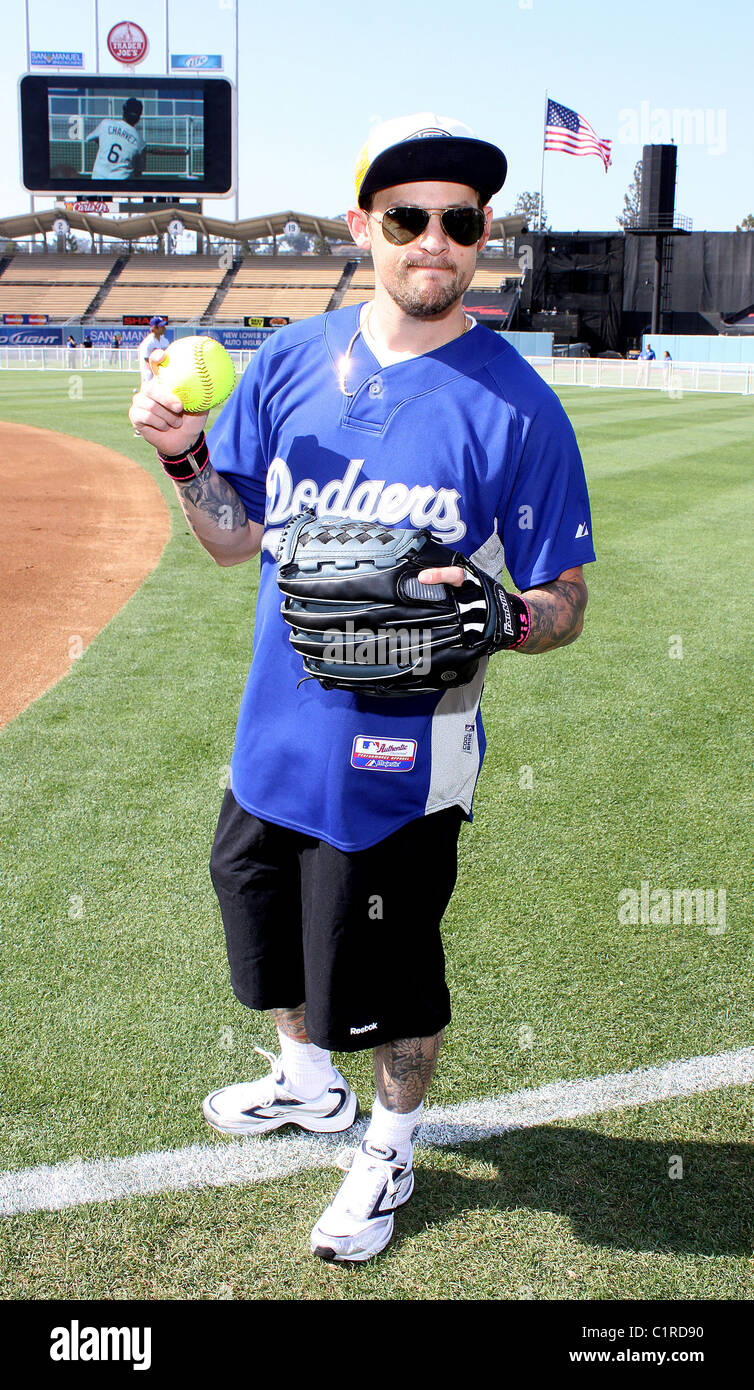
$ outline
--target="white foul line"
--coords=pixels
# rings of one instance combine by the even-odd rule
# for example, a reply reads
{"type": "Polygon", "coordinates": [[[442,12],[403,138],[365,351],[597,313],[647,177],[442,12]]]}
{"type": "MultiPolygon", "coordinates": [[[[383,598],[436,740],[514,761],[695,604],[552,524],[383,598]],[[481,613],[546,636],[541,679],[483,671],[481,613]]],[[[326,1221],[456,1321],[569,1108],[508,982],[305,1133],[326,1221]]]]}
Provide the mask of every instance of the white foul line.
{"type": "MultiPolygon", "coordinates": [[[[368,1123],[364,1118],[344,1134],[314,1136],[302,1132],[192,1145],[183,1149],[142,1153],[128,1157],[82,1160],[0,1174],[0,1215],[7,1216],[171,1191],[268,1181],[310,1168],[333,1166],[344,1143],[358,1142],[368,1123]]],[[[627,1107],[657,1103],[665,1099],[754,1082],[754,1046],[713,1056],[701,1056],[652,1067],[576,1081],[559,1081],[535,1089],[424,1111],[418,1146],[454,1146],[515,1130],[627,1107]]]]}

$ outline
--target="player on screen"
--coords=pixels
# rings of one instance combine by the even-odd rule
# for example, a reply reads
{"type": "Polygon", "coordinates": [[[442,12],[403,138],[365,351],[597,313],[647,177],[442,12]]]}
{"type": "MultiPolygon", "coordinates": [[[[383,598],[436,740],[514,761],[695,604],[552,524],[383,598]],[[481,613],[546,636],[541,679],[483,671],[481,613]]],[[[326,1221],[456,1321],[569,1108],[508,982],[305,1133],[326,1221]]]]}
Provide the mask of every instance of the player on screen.
{"type": "Polygon", "coordinates": [[[122,119],[104,118],[87,138],[87,142],[97,138],[99,145],[92,171],[92,179],[126,180],[141,175],[146,144],[143,134],[137,128],[143,109],[141,101],[132,97],[125,102],[122,109],[122,119]]]}

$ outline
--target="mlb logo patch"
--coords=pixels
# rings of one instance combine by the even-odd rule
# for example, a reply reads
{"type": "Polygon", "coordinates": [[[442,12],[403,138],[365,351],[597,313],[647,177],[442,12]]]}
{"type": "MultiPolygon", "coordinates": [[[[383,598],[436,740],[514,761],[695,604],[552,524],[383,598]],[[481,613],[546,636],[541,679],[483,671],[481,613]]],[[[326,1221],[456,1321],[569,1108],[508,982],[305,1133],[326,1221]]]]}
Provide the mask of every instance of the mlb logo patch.
{"type": "Polygon", "coordinates": [[[363,770],[381,770],[395,772],[409,771],[414,767],[417,744],[415,740],[399,740],[370,736],[356,736],[353,743],[351,761],[352,767],[363,770]]]}

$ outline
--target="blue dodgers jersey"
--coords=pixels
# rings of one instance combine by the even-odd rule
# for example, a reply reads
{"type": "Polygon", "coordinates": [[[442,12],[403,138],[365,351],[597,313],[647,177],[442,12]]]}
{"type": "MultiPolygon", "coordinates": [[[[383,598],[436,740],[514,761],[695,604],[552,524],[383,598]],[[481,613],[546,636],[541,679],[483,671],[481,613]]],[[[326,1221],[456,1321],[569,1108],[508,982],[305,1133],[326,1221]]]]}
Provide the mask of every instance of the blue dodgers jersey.
{"type": "Polygon", "coordinates": [[[275,559],[281,527],[303,508],[396,526],[429,528],[440,541],[460,550],[498,579],[506,565],[518,589],[529,589],[594,558],[586,481],[573,430],[556,396],[510,345],[480,325],[439,350],[382,368],[357,330],[361,306],[353,306],[279,330],[260,349],[209,435],[211,461],[240,494],[252,519],[265,525],[252,662],[240,709],[231,768],[232,789],[239,804],[258,817],[325,840],[347,852],[367,848],[415,818],[458,803],[469,814],[484,751],[480,704],[486,661],[468,686],[427,696],[379,700],[321,687],[316,680],[306,679],[281,614],[275,559]]]}

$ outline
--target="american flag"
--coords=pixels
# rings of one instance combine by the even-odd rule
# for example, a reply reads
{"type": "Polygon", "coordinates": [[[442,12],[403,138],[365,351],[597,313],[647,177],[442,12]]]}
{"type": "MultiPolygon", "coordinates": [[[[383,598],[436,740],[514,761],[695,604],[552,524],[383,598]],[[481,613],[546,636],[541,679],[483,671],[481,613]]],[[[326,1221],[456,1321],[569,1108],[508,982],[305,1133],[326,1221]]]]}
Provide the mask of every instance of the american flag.
{"type": "Polygon", "coordinates": [[[544,149],[556,150],[578,156],[596,154],[602,159],[606,172],[611,160],[611,141],[599,138],[590,124],[576,112],[548,98],[544,149]]]}

